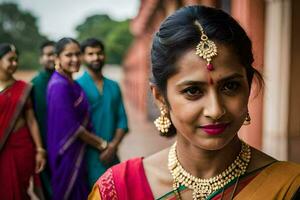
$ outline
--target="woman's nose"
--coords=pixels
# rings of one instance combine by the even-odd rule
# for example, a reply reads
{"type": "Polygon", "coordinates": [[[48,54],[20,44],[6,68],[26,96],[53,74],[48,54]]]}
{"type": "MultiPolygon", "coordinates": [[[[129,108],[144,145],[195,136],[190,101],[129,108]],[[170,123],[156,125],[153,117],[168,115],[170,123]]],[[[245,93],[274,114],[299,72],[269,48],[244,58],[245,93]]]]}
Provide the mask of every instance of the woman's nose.
{"type": "Polygon", "coordinates": [[[208,94],[206,106],[203,113],[204,113],[204,116],[213,120],[214,121],[216,121],[220,119],[225,113],[226,112],[224,107],[223,104],[221,97],[218,96],[217,92],[209,92],[208,94]]]}

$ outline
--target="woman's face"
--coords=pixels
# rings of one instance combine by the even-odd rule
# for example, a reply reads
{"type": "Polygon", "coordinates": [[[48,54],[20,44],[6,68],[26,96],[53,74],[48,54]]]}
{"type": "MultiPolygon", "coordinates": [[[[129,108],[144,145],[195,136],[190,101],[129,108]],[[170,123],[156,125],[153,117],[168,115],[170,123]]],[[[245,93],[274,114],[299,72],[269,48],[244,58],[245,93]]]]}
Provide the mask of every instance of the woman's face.
{"type": "Polygon", "coordinates": [[[248,110],[247,108],[249,93],[249,88],[245,69],[238,61],[237,57],[230,48],[224,45],[217,44],[218,50],[218,55],[213,58],[212,63],[214,68],[213,72],[206,69],[207,62],[195,54],[195,49],[189,50],[183,54],[175,64],[178,70],[176,74],[170,77],[167,82],[167,97],[170,105],[169,109],[171,120],[177,130],[177,138],[203,149],[210,150],[215,150],[220,149],[230,142],[236,135],[244,121],[248,110]]]}
{"type": "Polygon", "coordinates": [[[17,55],[15,51],[11,51],[6,54],[0,59],[0,72],[7,75],[11,75],[16,71],[18,64],[18,59],[17,55]]]}
{"type": "Polygon", "coordinates": [[[80,51],[78,44],[74,43],[70,43],[65,46],[64,50],[60,53],[56,59],[57,65],[58,63],[60,67],[65,73],[70,74],[75,73],[73,72],[78,72],[81,64],[80,59],[81,54],[80,51]]]}

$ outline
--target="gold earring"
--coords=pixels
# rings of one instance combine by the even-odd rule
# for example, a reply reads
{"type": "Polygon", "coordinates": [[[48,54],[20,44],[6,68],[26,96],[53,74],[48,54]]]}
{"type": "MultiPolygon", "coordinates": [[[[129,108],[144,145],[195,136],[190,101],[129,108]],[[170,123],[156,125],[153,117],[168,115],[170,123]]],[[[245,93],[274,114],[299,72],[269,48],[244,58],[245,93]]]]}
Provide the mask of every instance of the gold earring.
{"type": "Polygon", "coordinates": [[[167,133],[170,127],[171,123],[170,119],[167,116],[167,109],[166,111],[165,107],[161,107],[160,110],[161,115],[154,121],[154,123],[158,130],[162,133],[167,133]]]}
{"type": "Polygon", "coordinates": [[[249,113],[248,111],[245,119],[243,125],[250,125],[251,123],[251,118],[249,114],[249,113]]]}
{"type": "Polygon", "coordinates": [[[60,67],[57,63],[55,66],[55,70],[59,70],[60,68],[60,67]]]}

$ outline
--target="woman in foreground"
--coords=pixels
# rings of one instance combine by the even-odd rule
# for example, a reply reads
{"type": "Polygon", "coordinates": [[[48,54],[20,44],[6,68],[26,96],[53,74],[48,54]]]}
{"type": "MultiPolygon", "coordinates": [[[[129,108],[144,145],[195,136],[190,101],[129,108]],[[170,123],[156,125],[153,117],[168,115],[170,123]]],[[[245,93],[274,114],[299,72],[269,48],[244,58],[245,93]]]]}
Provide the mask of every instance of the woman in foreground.
{"type": "Polygon", "coordinates": [[[180,9],[166,19],[161,25],[159,30],[154,37],[151,54],[153,78],[151,88],[157,105],[161,111],[161,116],[154,122],[163,136],[169,136],[176,133],[176,142],[171,147],[146,158],[138,158],[127,161],[111,168],[97,181],[89,198],[106,200],[111,199],[237,199],[299,199],[300,173],[300,165],[288,162],[281,162],[251,147],[238,137],[238,132],[242,125],[248,125],[251,121],[248,110],[248,101],[254,76],[259,84],[264,84],[261,75],[252,67],[253,59],[251,41],[238,23],[230,16],[221,10],[200,6],[191,6],[180,9]]]}

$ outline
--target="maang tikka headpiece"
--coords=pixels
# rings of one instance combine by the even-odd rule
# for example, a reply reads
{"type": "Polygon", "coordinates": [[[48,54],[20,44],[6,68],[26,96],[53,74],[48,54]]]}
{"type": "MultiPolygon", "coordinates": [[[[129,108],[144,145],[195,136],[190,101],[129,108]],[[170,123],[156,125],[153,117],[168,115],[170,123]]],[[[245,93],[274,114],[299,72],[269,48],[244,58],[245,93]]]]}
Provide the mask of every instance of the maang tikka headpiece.
{"type": "Polygon", "coordinates": [[[196,55],[197,55],[207,61],[207,69],[211,72],[214,68],[211,62],[212,58],[213,57],[217,55],[217,47],[215,43],[211,40],[209,40],[207,36],[204,32],[203,28],[199,22],[195,20],[195,24],[198,28],[199,27],[201,34],[200,41],[196,48],[196,55]]]}

